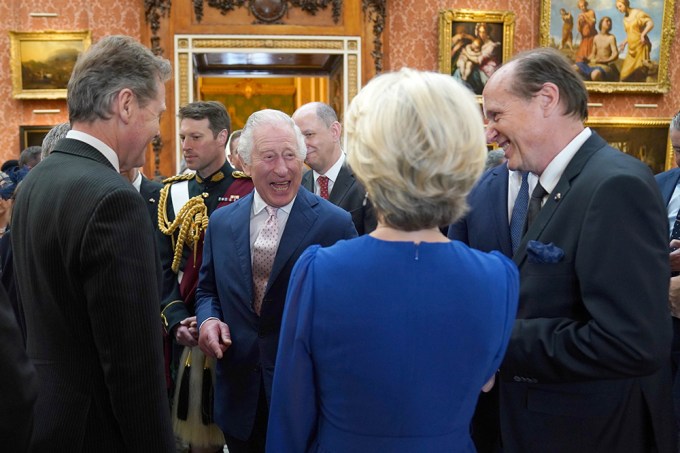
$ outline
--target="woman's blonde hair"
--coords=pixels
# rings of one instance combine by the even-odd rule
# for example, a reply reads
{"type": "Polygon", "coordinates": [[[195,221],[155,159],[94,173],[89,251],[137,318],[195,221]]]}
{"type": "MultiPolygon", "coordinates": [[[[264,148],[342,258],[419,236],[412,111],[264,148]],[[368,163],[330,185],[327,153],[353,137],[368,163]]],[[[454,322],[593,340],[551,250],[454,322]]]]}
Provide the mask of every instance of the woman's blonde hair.
{"type": "Polygon", "coordinates": [[[486,146],[480,106],[471,92],[450,76],[405,68],[397,72],[384,74],[372,79],[353,100],[346,115],[345,125],[348,139],[348,161],[359,180],[363,183],[381,221],[392,227],[407,231],[436,227],[453,223],[467,211],[466,196],[482,171],[486,156],[486,146]]]}

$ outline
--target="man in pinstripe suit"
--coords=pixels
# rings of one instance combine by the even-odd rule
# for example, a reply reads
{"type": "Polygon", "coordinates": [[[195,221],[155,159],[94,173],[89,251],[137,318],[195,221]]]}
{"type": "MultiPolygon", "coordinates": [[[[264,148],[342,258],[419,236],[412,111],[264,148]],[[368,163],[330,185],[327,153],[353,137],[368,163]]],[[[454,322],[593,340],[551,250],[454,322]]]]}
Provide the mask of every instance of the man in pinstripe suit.
{"type": "Polygon", "coordinates": [[[160,267],[148,212],[141,195],[118,173],[143,165],[146,147],[159,132],[159,117],[165,109],[165,84],[171,73],[170,64],[130,38],[110,35],[97,43],[78,59],[68,86],[68,108],[72,130],[57,143],[51,155],[26,178],[16,200],[13,222],[16,234],[12,236],[16,273],[26,316],[28,354],[37,371],[40,382],[30,451],[119,452],[175,452],[164,383],[160,326],[158,322],[160,267]]]}

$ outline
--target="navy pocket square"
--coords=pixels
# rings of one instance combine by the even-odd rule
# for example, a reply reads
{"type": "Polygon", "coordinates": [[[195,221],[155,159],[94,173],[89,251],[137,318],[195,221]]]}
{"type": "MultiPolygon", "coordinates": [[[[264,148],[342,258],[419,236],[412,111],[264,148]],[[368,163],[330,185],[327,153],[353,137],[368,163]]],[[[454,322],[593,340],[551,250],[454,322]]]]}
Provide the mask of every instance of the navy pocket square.
{"type": "Polygon", "coordinates": [[[564,251],[551,242],[546,244],[535,240],[530,240],[527,244],[527,250],[528,262],[533,263],[552,264],[560,262],[564,256],[564,251]]]}

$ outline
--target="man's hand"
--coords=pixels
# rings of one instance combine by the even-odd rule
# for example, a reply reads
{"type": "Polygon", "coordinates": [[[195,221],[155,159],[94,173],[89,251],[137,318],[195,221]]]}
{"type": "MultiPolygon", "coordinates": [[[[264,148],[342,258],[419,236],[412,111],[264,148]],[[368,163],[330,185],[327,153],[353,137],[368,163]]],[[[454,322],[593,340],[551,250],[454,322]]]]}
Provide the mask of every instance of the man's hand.
{"type": "Polygon", "coordinates": [[[196,323],[196,318],[197,317],[194,316],[183,319],[175,329],[175,338],[178,344],[185,346],[194,347],[198,345],[198,329],[196,323]]]}
{"type": "Polygon", "coordinates": [[[672,316],[680,318],[680,276],[676,276],[670,278],[669,300],[669,304],[672,316]]]}
{"type": "Polygon", "coordinates": [[[672,239],[670,243],[670,247],[672,251],[671,251],[669,256],[671,271],[676,272],[680,271],[680,240],[676,239],[672,239]]]}
{"type": "Polygon", "coordinates": [[[485,384],[482,388],[481,390],[486,393],[490,391],[493,387],[495,383],[495,375],[493,375],[485,384]]]}
{"type": "Polygon", "coordinates": [[[218,359],[222,359],[224,351],[231,345],[230,331],[227,324],[217,319],[207,319],[200,328],[198,343],[201,350],[208,356],[218,359]]]}

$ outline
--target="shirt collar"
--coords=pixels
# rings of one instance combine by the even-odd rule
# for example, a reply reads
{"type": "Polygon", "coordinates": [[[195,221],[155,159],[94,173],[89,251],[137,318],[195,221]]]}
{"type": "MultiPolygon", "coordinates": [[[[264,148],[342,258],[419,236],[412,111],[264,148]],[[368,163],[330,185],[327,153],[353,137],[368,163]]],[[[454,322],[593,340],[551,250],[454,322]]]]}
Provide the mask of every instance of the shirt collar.
{"type": "MultiPolygon", "coordinates": [[[[254,189],[253,210],[253,215],[256,216],[269,205],[265,202],[262,198],[257,191],[257,189],[254,189]]],[[[279,209],[283,211],[289,215],[291,211],[292,205],[294,204],[296,197],[294,197],[292,201],[286,205],[277,209],[279,209]]]]}
{"type": "Polygon", "coordinates": [[[82,131],[71,130],[67,132],[66,138],[74,139],[88,144],[98,150],[113,166],[118,173],[120,171],[119,160],[117,155],[113,149],[103,142],[95,137],[82,131]]]}
{"type": "Polygon", "coordinates": [[[550,162],[541,175],[539,179],[540,183],[547,193],[551,193],[556,186],[564,171],[574,156],[585,142],[591,136],[592,132],[590,128],[586,127],[550,162]]]}
{"type": "MultiPolygon", "coordinates": [[[[333,183],[336,181],[340,170],[345,160],[345,155],[342,151],[339,158],[335,163],[325,174],[333,183]]],[[[314,181],[316,181],[321,174],[314,171],[313,172],[314,181]]]]}
{"type": "Polygon", "coordinates": [[[132,182],[132,184],[137,191],[140,192],[141,189],[142,175],[141,171],[137,171],[137,175],[135,179],[132,182]]]}

